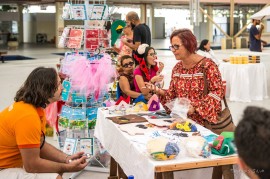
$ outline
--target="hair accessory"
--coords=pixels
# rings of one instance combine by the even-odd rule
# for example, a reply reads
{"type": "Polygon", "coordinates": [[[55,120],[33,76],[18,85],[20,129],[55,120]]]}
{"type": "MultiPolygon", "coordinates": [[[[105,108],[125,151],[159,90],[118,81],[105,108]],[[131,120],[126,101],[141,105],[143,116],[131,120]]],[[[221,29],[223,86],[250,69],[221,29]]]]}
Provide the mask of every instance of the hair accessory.
{"type": "Polygon", "coordinates": [[[150,47],[149,46],[148,44],[143,44],[139,45],[139,46],[137,50],[138,54],[143,55],[145,52],[146,47],[150,47]]]}

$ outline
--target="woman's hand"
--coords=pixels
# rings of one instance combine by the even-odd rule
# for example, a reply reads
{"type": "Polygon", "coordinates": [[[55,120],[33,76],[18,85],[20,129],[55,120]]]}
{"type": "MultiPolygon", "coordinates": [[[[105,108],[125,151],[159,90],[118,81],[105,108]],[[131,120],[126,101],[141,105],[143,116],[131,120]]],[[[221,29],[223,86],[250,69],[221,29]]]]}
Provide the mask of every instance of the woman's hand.
{"type": "Polygon", "coordinates": [[[159,62],[159,66],[158,73],[161,73],[164,68],[164,64],[165,63],[159,62]]]}
{"type": "Polygon", "coordinates": [[[151,83],[160,82],[164,79],[164,76],[162,75],[156,75],[158,76],[154,76],[150,81],[151,83]]]}
{"type": "Polygon", "coordinates": [[[189,107],[188,114],[190,115],[194,113],[195,111],[194,107],[191,105],[189,107]]]}

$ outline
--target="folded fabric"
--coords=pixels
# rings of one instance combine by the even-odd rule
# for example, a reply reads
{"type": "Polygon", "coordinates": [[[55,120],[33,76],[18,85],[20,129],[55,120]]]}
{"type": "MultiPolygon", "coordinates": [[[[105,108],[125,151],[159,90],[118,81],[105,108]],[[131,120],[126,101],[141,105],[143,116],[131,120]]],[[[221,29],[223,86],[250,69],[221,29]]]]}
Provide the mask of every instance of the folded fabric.
{"type": "Polygon", "coordinates": [[[156,111],[160,109],[159,99],[157,95],[155,93],[149,100],[147,104],[149,112],[150,111],[156,111]]]}
{"type": "Polygon", "coordinates": [[[233,139],[229,138],[225,138],[223,141],[222,145],[220,149],[221,150],[214,149],[216,148],[211,148],[212,155],[213,154],[223,156],[225,156],[233,154],[236,152],[235,149],[233,142],[233,139]]]}
{"type": "Polygon", "coordinates": [[[130,97],[129,96],[125,99],[124,97],[120,96],[120,97],[115,104],[116,105],[120,104],[121,101],[125,101],[128,105],[130,102],[130,97]]]}
{"type": "Polygon", "coordinates": [[[136,98],[133,102],[133,103],[144,102],[142,103],[147,103],[143,95],[142,94],[136,98]]]}

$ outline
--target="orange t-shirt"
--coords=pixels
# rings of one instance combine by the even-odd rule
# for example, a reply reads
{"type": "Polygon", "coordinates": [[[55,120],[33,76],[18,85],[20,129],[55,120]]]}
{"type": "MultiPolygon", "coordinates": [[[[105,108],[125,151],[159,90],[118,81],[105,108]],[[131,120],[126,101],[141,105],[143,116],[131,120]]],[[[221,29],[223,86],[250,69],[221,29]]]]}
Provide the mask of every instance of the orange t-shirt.
{"type": "Polygon", "coordinates": [[[22,167],[23,165],[21,155],[19,149],[26,148],[39,148],[42,134],[42,130],[45,134],[46,117],[43,109],[34,107],[33,105],[22,102],[14,102],[12,105],[5,109],[0,113],[0,168],[9,168],[22,167]]]}

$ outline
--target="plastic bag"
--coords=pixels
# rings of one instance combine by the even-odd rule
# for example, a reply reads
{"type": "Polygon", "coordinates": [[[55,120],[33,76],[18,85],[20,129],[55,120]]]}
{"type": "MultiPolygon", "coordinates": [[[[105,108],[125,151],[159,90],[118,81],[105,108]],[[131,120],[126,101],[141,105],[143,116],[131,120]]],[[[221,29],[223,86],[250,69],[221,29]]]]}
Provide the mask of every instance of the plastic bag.
{"type": "Polygon", "coordinates": [[[171,111],[171,117],[175,118],[179,118],[179,117],[183,119],[187,119],[187,115],[189,108],[190,104],[190,100],[186,98],[175,98],[175,99],[165,104],[171,111]]]}

